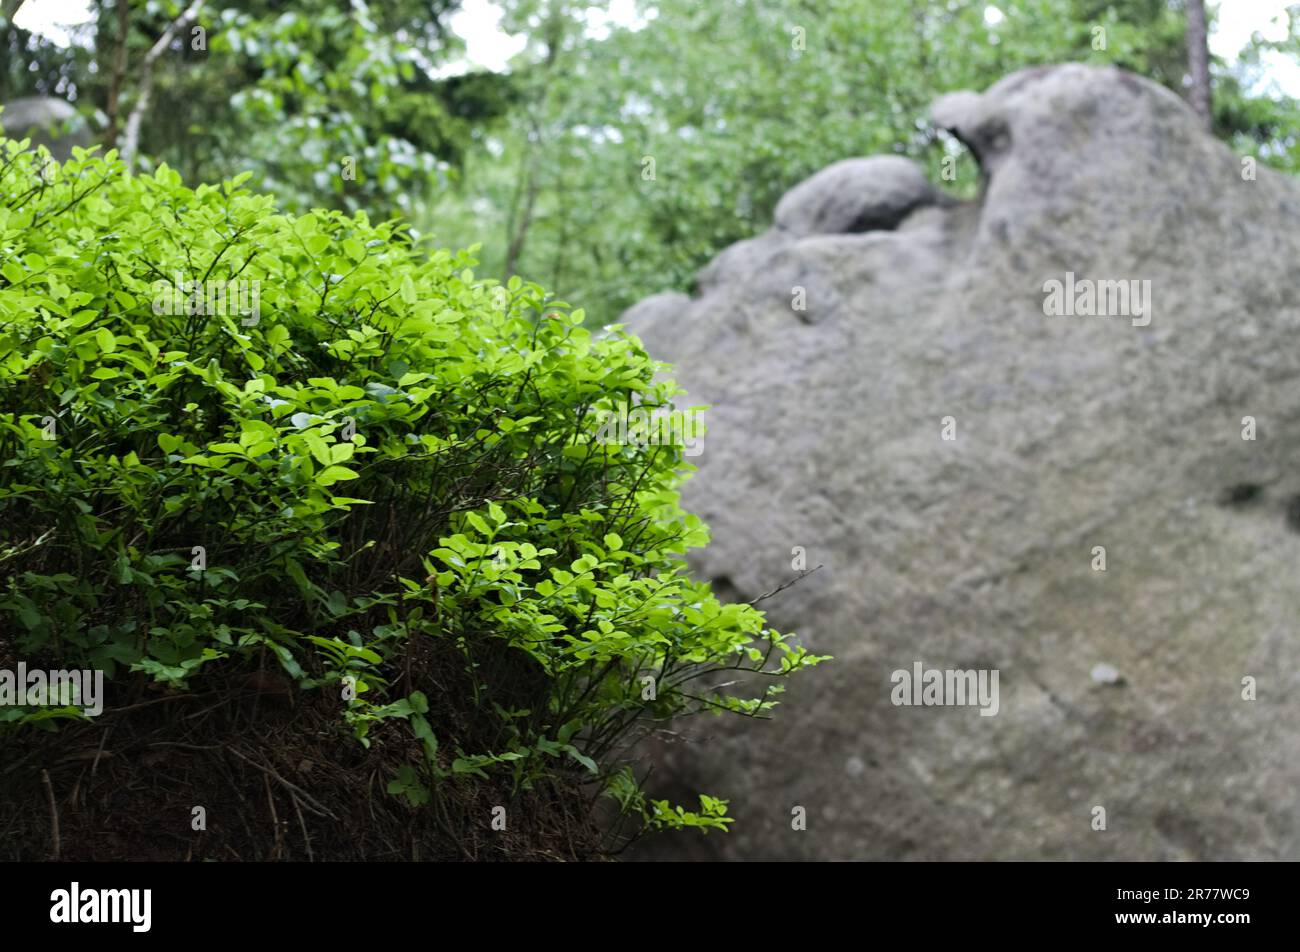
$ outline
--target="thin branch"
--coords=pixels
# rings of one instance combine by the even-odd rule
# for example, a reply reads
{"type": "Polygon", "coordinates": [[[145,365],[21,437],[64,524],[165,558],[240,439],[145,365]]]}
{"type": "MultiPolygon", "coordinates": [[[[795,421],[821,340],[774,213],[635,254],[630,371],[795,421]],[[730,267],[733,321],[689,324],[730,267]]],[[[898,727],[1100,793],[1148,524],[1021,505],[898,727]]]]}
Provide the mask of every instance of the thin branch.
{"type": "Polygon", "coordinates": [[[238,750],[228,745],[224,745],[226,750],[252,766],[264,772],[290,790],[301,796],[311,809],[320,815],[324,815],[338,822],[339,818],[307,793],[303,789],[288,781],[270,767],[263,765],[243,754],[238,750]]]}
{"type": "Polygon", "coordinates": [[[47,770],[41,769],[41,776],[47,796],[50,810],[52,833],[52,854],[51,859],[55,861],[60,859],[61,850],[59,816],[50,778],[47,770]]]}
{"type": "Polygon", "coordinates": [[[178,33],[187,28],[196,18],[203,4],[203,0],[195,0],[177,19],[172,22],[145,56],[140,69],[140,86],[138,96],[127,121],[121,153],[122,158],[128,169],[132,166],[138,148],[141,122],[148,107],[152,92],[154,67],[161,55],[168,49],[178,33]]]}
{"type": "Polygon", "coordinates": [[[761,595],[747,603],[751,606],[757,605],[760,602],[772,597],[781,592],[789,588],[803,579],[824,567],[821,563],[813,569],[804,572],[774,589],[761,595]]]}

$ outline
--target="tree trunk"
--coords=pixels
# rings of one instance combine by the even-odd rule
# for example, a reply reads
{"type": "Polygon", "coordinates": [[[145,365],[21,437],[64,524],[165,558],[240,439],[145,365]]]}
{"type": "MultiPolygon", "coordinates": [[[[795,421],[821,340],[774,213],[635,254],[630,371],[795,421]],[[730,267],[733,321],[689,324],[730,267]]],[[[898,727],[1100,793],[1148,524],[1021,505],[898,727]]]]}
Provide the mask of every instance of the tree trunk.
{"type": "MultiPolygon", "coordinates": [[[[544,130],[549,111],[553,73],[564,37],[564,7],[553,0],[545,26],[546,49],[541,68],[541,84],[535,113],[528,118],[533,134],[529,142],[530,159],[522,215],[509,241],[504,264],[506,279],[515,275],[533,219],[540,188],[539,175],[546,145],[544,130]]],[[[514,213],[512,208],[511,219],[513,223],[514,213]]]]}
{"type": "Polygon", "coordinates": [[[103,138],[106,149],[116,148],[120,127],[120,96],[124,81],[127,63],[127,47],[129,39],[129,0],[116,0],[117,41],[114,53],[113,68],[107,98],[106,110],[108,122],[103,138]]]}
{"type": "Polygon", "coordinates": [[[1207,23],[1204,0],[1186,0],[1188,60],[1191,81],[1190,96],[1191,106],[1200,118],[1205,129],[1210,130],[1212,116],[1211,107],[1207,23]]]}

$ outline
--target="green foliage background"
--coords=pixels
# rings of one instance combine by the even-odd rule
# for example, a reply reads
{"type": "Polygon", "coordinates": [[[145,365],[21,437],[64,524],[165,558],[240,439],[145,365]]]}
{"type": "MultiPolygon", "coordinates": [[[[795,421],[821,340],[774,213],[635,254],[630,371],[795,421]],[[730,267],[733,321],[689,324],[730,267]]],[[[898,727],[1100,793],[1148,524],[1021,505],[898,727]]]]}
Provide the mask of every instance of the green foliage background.
{"type": "MultiPolygon", "coordinates": [[[[1069,61],[1119,65],[1181,91],[1187,64],[1182,4],[1165,0],[1002,0],[999,23],[986,22],[987,0],[953,0],[943,3],[872,0],[820,2],[658,0],[636,5],[646,19],[640,29],[614,29],[606,39],[584,35],[581,12],[588,3],[520,3],[510,24],[532,40],[512,72],[520,99],[465,158],[465,172],[416,223],[444,241],[469,231],[484,243],[483,262],[493,273],[523,272],[581,301],[600,322],[611,321],[641,297],[666,289],[690,290],[696,271],[725,246],[769,228],[777,199],[796,183],[839,158],[896,152],[915,158],[940,183],[943,156],[957,155],[957,181],[945,184],[960,195],[972,196],[979,174],[969,154],[927,124],[928,105],[939,95],[959,88],[981,90],[1018,68],[1069,61]],[[655,159],[655,180],[643,178],[644,158],[655,159]],[[1105,49],[1096,49],[1097,27],[1105,30],[1105,49]]],[[[1219,68],[1215,78],[1216,132],[1234,147],[1290,172],[1300,163],[1300,114],[1293,100],[1242,93],[1246,75],[1219,68]]],[[[1268,44],[1255,43],[1247,64],[1268,44]]]]}
{"type": "MultiPolygon", "coordinates": [[[[1183,0],[874,0],[634,0],[635,25],[594,27],[611,10],[611,0],[501,0],[503,29],[528,41],[505,75],[459,69],[465,46],[450,26],[456,0],[294,0],[213,0],[201,13],[206,49],[182,37],[160,67],[143,135],[143,168],[164,160],[191,182],[220,180],[246,171],[288,209],[364,210],[378,220],[396,213],[446,247],[480,244],[483,269],[504,279],[519,273],[583,304],[593,325],[607,324],[644,295],[670,288],[689,289],[696,271],[724,246],[766,228],[779,195],[818,168],[851,155],[898,151],[922,162],[937,180],[943,155],[959,155],[954,191],[970,195],[978,176],[972,160],[925,122],[928,105],[938,94],[961,88],[982,89],[1018,68],[1067,61],[1120,65],[1182,92],[1187,70],[1183,0]],[[655,180],[643,178],[646,156],[655,159],[655,180]],[[344,159],[356,164],[356,180],[341,175],[344,159]]],[[[0,98],[40,93],[70,97],[103,125],[119,38],[116,0],[93,0],[94,19],[73,47],[61,48],[8,24],[0,25],[0,46],[10,53],[0,73],[0,98]]],[[[1255,83],[1262,51],[1300,51],[1300,16],[1292,14],[1290,37],[1278,44],[1253,39],[1236,67],[1214,66],[1215,131],[1236,150],[1291,172],[1300,164],[1297,103],[1255,83]]],[[[130,109],[139,83],[131,70],[183,5],[176,0],[132,4],[120,112],[130,109]]]]}

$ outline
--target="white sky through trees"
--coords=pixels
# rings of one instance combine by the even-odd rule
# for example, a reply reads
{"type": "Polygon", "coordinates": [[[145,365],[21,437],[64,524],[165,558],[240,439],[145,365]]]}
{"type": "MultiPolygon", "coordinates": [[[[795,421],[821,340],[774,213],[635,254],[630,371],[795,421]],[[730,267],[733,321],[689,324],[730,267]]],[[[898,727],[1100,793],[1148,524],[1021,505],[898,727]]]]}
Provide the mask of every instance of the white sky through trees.
{"type": "MultiPolygon", "coordinates": [[[[501,71],[525,46],[524,36],[507,34],[500,29],[501,7],[489,0],[464,0],[461,8],[451,18],[452,29],[466,42],[466,59],[438,70],[441,75],[453,74],[472,67],[501,71]]],[[[1208,42],[1212,53],[1229,63],[1235,63],[1238,52],[1256,30],[1271,41],[1285,38],[1287,25],[1284,9],[1295,0],[1221,0],[1215,26],[1208,42]]],[[[87,0],[27,0],[15,18],[18,25],[62,44],[70,42],[69,27],[85,23],[90,18],[87,0]]],[[[1300,98],[1300,63],[1282,53],[1265,56],[1259,80],[1265,87],[1272,82],[1285,94],[1300,98]]],[[[612,26],[634,26],[637,22],[634,0],[611,0],[608,11],[592,10],[588,18],[588,34],[599,37],[612,26]]],[[[986,10],[986,21],[993,25],[1001,18],[995,2],[986,10]]]]}

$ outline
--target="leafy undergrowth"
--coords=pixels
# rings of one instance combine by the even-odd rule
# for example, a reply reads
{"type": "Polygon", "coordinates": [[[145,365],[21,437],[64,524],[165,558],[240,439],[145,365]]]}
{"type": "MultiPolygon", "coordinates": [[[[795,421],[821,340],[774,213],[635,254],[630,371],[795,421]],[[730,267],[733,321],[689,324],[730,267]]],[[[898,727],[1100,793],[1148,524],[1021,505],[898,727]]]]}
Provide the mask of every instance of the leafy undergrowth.
{"type": "Polygon", "coordinates": [[[621,752],[655,723],[704,711],[766,717],[786,676],[821,661],[768,627],[754,606],[723,603],[685,573],[683,553],[708,541],[705,526],[678,506],[677,484],[689,470],[679,445],[604,442],[597,434],[619,405],[669,409],[680,392],[634,338],[617,331],[593,338],[581,314],[534,284],[476,279],[469,253],[414,248],[399,226],[328,212],[288,217],[235,182],[189,190],[170,169],[131,178],[113,160],[80,153],[62,167],[0,139],[0,655],[12,667],[103,670],[108,698],[104,713],[88,721],[73,705],[0,705],[0,852],[50,853],[59,819],[61,856],[270,859],[311,858],[604,856],[641,831],[685,827],[726,830],[725,801],[702,795],[689,809],[648,798],[621,752]],[[595,805],[603,796],[623,817],[606,836],[596,833],[595,805]],[[194,807],[205,808],[207,830],[195,830],[194,807]]]}

